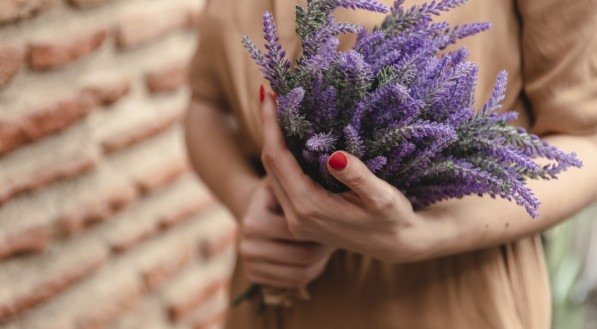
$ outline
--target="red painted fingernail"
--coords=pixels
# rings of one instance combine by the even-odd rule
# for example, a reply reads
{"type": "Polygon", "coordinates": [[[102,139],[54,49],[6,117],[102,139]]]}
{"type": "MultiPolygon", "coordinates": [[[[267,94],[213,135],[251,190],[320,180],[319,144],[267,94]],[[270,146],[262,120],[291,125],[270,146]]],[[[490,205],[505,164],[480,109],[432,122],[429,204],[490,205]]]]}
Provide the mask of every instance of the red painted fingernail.
{"type": "Polygon", "coordinates": [[[330,166],[331,167],[336,170],[340,170],[344,169],[347,165],[348,164],[348,160],[346,156],[342,153],[340,152],[336,152],[329,158],[328,162],[330,166]]]}
{"type": "Polygon", "coordinates": [[[264,85],[260,85],[259,92],[259,94],[260,102],[263,103],[265,98],[265,89],[264,85]]]}

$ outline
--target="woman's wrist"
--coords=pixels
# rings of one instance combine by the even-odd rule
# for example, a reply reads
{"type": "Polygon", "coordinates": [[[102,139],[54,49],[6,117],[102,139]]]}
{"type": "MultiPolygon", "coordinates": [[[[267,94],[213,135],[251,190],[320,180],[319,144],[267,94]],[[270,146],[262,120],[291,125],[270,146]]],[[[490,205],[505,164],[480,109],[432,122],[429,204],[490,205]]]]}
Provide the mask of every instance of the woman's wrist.
{"type": "Polygon", "coordinates": [[[446,249],[449,249],[454,231],[450,228],[453,221],[449,221],[448,214],[438,214],[432,211],[422,210],[413,212],[411,218],[405,220],[396,231],[396,239],[397,243],[392,247],[396,256],[393,261],[396,263],[409,263],[427,260],[435,258],[445,253],[446,249]]]}

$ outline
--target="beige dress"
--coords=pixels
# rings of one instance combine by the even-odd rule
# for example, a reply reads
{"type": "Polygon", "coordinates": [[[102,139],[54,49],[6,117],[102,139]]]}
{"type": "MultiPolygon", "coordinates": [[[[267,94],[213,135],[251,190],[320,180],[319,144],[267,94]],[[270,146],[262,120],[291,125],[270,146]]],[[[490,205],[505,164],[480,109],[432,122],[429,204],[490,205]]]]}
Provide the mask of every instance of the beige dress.
{"type": "MultiPolygon", "coordinates": [[[[323,275],[310,285],[312,299],[285,310],[268,310],[263,316],[255,313],[255,303],[247,303],[230,311],[226,328],[278,328],[281,321],[285,329],[371,329],[464,328],[547,329],[550,325],[550,293],[540,236],[533,236],[497,247],[411,264],[388,264],[349,252],[339,252],[332,259],[323,275]]],[[[453,23],[488,21],[493,24],[492,30],[461,42],[471,52],[470,58],[480,66],[477,96],[479,104],[487,99],[498,71],[505,69],[509,72],[508,92],[504,107],[518,110],[521,114],[517,124],[528,128],[538,134],[573,132],[579,134],[596,131],[597,125],[597,2],[593,0],[470,0],[467,4],[447,14],[444,18],[453,23]]],[[[300,49],[294,30],[294,5],[306,0],[210,0],[200,26],[200,45],[192,64],[191,83],[195,101],[209,103],[231,114],[237,120],[239,141],[249,160],[258,159],[261,141],[258,96],[258,86],[266,82],[241,45],[241,37],[246,34],[262,46],[260,15],[267,9],[274,13],[283,45],[291,56],[296,56],[300,49]]],[[[372,27],[381,21],[382,15],[339,10],[337,17],[372,27]]],[[[232,284],[232,294],[236,295],[249,286],[237,265],[232,284]]],[[[407,7],[421,1],[406,0],[407,7]]],[[[345,38],[342,45],[348,45],[352,38],[345,38]]]]}

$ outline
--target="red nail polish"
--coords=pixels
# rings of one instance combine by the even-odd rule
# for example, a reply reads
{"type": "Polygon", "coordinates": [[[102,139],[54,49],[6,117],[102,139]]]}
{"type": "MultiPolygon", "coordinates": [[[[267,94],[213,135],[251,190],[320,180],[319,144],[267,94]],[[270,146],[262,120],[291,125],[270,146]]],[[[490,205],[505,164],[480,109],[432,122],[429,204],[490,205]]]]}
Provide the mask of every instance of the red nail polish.
{"type": "Polygon", "coordinates": [[[259,94],[260,102],[263,103],[265,98],[265,89],[264,85],[260,85],[259,94]]]}
{"type": "Polygon", "coordinates": [[[342,153],[340,152],[336,152],[329,158],[328,162],[330,166],[331,167],[336,170],[340,170],[344,169],[347,165],[348,164],[348,160],[346,156],[342,153]]]}

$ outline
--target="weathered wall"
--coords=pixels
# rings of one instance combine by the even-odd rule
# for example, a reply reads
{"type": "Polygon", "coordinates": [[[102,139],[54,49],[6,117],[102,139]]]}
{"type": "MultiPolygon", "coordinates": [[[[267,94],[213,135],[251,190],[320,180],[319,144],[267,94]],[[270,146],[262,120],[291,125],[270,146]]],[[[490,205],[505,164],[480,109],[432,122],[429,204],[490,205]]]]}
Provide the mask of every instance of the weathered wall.
{"type": "Polygon", "coordinates": [[[230,216],[214,203],[205,189],[190,172],[185,155],[179,121],[188,101],[185,68],[195,46],[194,24],[199,17],[201,0],[0,0],[0,328],[46,329],[59,328],[218,328],[226,303],[226,279],[229,271],[235,232],[230,216]]]}

